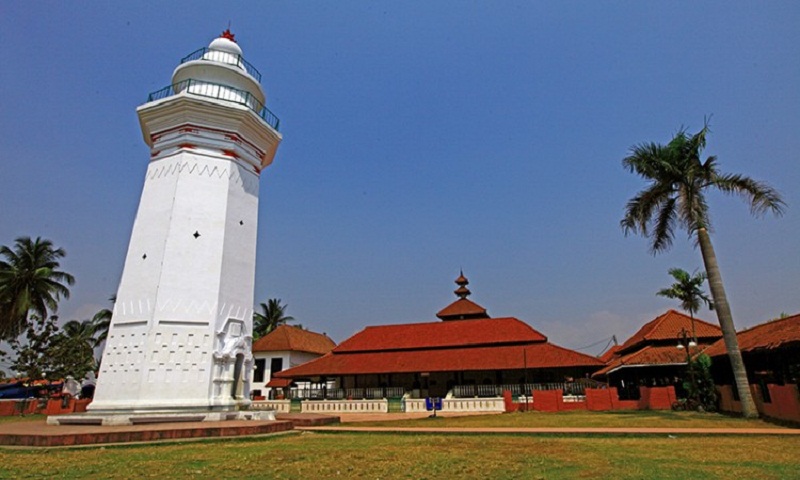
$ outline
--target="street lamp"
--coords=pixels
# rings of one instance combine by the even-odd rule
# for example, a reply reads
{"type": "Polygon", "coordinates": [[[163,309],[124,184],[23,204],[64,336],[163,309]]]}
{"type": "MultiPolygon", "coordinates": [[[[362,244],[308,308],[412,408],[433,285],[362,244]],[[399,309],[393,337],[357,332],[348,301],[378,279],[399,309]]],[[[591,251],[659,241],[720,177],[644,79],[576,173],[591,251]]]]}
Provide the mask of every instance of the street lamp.
{"type": "Polygon", "coordinates": [[[689,374],[690,380],[691,390],[689,393],[690,398],[697,396],[697,387],[694,376],[694,370],[691,365],[691,354],[690,349],[696,347],[697,344],[693,336],[683,327],[678,334],[678,343],[677,348],[680,350],[686,350],[686,368],[689,374]]]}

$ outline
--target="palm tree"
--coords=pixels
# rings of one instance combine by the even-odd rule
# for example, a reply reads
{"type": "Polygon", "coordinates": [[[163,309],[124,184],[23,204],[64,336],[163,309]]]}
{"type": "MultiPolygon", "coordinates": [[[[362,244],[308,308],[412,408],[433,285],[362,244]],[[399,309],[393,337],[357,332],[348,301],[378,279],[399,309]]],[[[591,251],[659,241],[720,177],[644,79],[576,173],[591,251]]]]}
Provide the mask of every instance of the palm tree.
{"type": "Polygon", "coordinates": [[[698,311],[703,303],[713,310],[713,304],[711,300],[702,289],[702,284],[706,281],[707,277],[706,273],[702,272],[691,274],[679,268],[673,268],[667,272],[677,281],[668,288],[659,290],[656,295],[679,300],[682,308],[690,314],[692,331],[692,338],[695,343],[697,342],[694,321],[694,313],[698,311]]]}
{"type": "MultiPolygon", "coordinates": [[[[103,343],[107,338],[110,327],[113,310],[105,308],[100,310],[93,316],[92,321],[95,336],[95,347],[96,347],[103,343]]],[[[109,299],[112,303],[116,303],[116,295],[112,295],[109,299]]]]}
{"type": "Polygon", "coordinates": [[[32,312],[44,319],[57,310],[57,303],[60,298],[69,298],[69,290],[66,285],[71,285],[75,282],[72,276],[59,270],[59,259],[65,256],[65,252],[62,248],[55,249],[51,241],[38,237],[34,240],[28,237],[20,237],[15,240],[14,249],[4,246],[0,247],[0,286],[0,338],[8,339],[17,337],[28,323],[28,313],[32,312]]]}
{"type": "Polygon", "coordinates": [[[680,130],[667,145],[644,143],[632,147],[629,156],[623,159],[623,166],[649,182],[648,186],[629,201],[621,225],[625,233],[639,233],[651,239],[651,252],[655,254],[666,250],[671,246],[676,226],[686,229],[700,247],[716,312],[722,331],[745,416],[753,418],[758,416],[750,390],[736,335],[735,327],[709,231],[711,227],[706,193],[713,189],[728,194],[739,195],[749,202],[752,215],[760,215],[770,211],[781,216],[785,205],[779,193],[768,185],[739,174],[720,173],[716,157],[710,155],[705,161],[701,161],[701,153],[705,146],[708,123],[695,135],[688,135],[685,129],[680,130]]]}
{"type": "Polygon", "coordinates": [[[281,299],[268,299],[267,303],[261,303],[260,305],[262,312],[254,312],[253,319],[253,338],[257,339],[269,333],[279,326],[295,320],[292,316],[286,316],[286,310],[289,305],[281,305],[281,299]]]}
{"type": "Polygon", "coordinates": [[[96,341],[94,336],[95,332],[94,324],[92,320],[86,320],[80,321],[76,320],[72,320],[64,324],[61,335],[73,341],[77,344],[85,345],[94,348],[96,341]]]}
{"type": "Polygon", "coordinates": [[[54,362],[55,370],[53,374],[60,377],[71,375],[79,377],[90,371],[94,370],[97,362],[94,358],[94,348],[97,342],[94,337],[95,327],[92,320],[71,320],[62,326],[62,331],[57,334],[48,353],[54,362]]]}

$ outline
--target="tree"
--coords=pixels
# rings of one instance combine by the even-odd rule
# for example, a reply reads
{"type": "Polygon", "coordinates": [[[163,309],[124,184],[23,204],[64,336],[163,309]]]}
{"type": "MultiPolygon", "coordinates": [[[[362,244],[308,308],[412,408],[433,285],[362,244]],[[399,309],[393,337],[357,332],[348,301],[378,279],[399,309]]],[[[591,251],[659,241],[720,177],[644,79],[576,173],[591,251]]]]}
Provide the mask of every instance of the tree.
{"type": "Polygon", "coordinates": [[[68,374],[80,379],[87,371],[93,371],[96,366],[94,355],[94,347],[96,343],[94,336],[95,329],[92,320],[71,320],[64,325],[61,332],[55,336],[49,350],[52,366],[52,378],[65,378],[68,374]]]}
{"type": "Polygon", "coordinates": [[[47,377],[53,379],[57,379],[52,374],[54,369],[50,349],[56,337],[57,327],[57,316],[43,318],[33,314],[25,329],[24,341],[20,340],[19,336],[12,338],[9,342],[14,359],[11,364],[11,369],[20,377],[35,380],[47,377]]]}
{"type": "MultiPolygon", "coordinates": [[[[92,319],[92,323],[94,328],[95,340],[95,347],[97,347],[103,343],[107,338],[110,327],[113,311],[110,309],[102,309],[95,314],[92,319]]],[[[109,298],[112,303],[116,303],[116,294],[109,298]]]]}
{"type": "Polygon", "coordinates": [[[696,342],[697,340],[694,323],[694,313],[698,311],[703,303],[713,310],[713,304],[703,290],[701,285],[707,280],[707,275],[703,272],[691,274],[679,268],[673,268],[667,272],[677,281],[668,288],[659,290],[657,295],[673,299],[679,300],[682,308],[690,314],[692,330],[692,339],[696,342]]]}
{"type": "Polygon", "coordinates": [[[651,239],[651,252],[655,254],[668,250],[672,243],[676,226],[685,229],[700,248],[715,308],[742,403],[743,415],[753,418],[758,415],[750,390],[736,335],[735,327],[716,256],[710,237],[711,226],[706,194],[712,190],[739,195],[749,203],[752,215],[761,215],[768,212],[781,215],[786,206],[779,193],[768,185],[739,174],[722,173],[714,156],[701,161],[701,153],[706,144],[706,135],[709,131],[707,123],[697,134],[690,135],[682,128],[667,145],[644,143],[632,147],[629,156],[623,159],[623,166],[649,182],[648,186],[629,201],[621,225],[625,233],[639,233],[651,239]]]}
{"type": "Polygon", "coordinates": [[[79,378],[95,367],[93,348],[94,341],[91,322],[87,320],[80,322],[75,320],[65,323],[63,331],[58,328],[56,315],[44,320],[34,313],[26,328],[24,341],[17,337],[8,342],[15,357],[10,367],[21,376],[34,380],[46,377],[55,380],[65,378],[68,374],[79,378]]]}
{"type": "Polygon", "coordinates": [[[14,249],[4,246],[0,247],[0,290],[0,339],[9,339],[17,337],[27,326],[29,312],[33,312],[40,318],[47,318],[56,311],[59,298],[69,298],[69,290],[66,285],[74,284],[74,278],[69,274],[59,270],[60,266],[59,260],[66,255],[63,249],[54,247],[51,241],[38,237],[32,241],[28,236],[15,239],[14,249]]]}
{"type": "Polygon", "coordinates": [[[261,303],[260,305],[262,312],[254,312],[253,319],[253,338],[257,339],[269,333],[279,326],[295,320],[292,316],[286,316],[286,310],[289,305],[281,305],[281,299],[269,299],[267,303],[261,303]]]}

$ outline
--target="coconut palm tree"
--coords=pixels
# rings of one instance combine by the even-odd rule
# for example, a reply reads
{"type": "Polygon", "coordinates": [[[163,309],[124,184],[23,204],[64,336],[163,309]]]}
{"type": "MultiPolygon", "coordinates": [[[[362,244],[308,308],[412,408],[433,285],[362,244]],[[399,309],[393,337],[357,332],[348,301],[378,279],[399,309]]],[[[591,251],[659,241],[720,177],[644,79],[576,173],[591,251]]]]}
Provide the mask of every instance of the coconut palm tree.
{"type": "MultiPolygon", "coordinates": [[[[107,338],[110,327],[113,310],[105,308],[100,310],[93,316],[92,321],[95,337],[95,347],[101,345],[107,338]]],[[[112,304],[116,302],[116,295],[112,295],[109,299],[112,303],[112,304]]]]}
{"type": "Polygon", "coordinates": [[[97,342],[94,337],[95,327],[92,320],[72,320],[64,324],[60,332],[56,335],[48,352],[55,367],[54,375],[61,377],[72,375],[78,377],[83,376],[86,372],[95,370],[96,362],[94,358],[94,348],[97,342]]]}
{"type": "Polygon", "coordinates": [[[63,325],[62,330],[60,334],[74,342],[94,348],[96,341],[94,336],[95,332],[95,327],[92,320],[85,320],[81,321],[75,320],[71,320],[63,325]]]}
{"type": "Polygon", "coordinates": [[[644,143],[632,147],[629,156],[623,159],[623,166],[650,183],[629,201],[621,225],[625,233],[639,233],[651,239],[651,252],[655,254],[667,250],[671,246],[676,226],[685,229],[700,247],[716,312],[721,328],[742,403],[743,414],[747,417],[757,417],[758,413],[752,398],[736,335],[735,327],[710,235],[711,225],[706,194],[712,190],[739,195],[749,203],[752,214],[759,215],[770,212],[781,216],[786,205],[778,192],[766,184],[742,175],[721,172],[716,157],[710,155],[704,162],[701,157],[709,129],[707,124],[697,133],[691,136],[682,128],[668,144],[644,143]]]}
{"type": "Polygon", "coordinates": [[[57,303],[60,298],[69,298],[69,290],[66,286],[74,284],[74,278],[69,274],[59,270],[60,265],[59,260],[66,255],[63,249],[54,247],[51,241],[38,237],[34,240],[28,237],[20,237],[15,240],[14,249],[4,246],[0,247],[0,320],[0,338],[14,338],[24,330],[28,322],[28,315],[30,311],[42,318],[47,318],[57,310],[57,303]]]}
{"type": "Polygon", "coordinates": [[[257,339],[269,333],[279,326],[295,320],[292,316],[286,316],[286,310],[289,305],[281,305],[281,299],[268,299],[268,303],[260,303],[261,313],[254,311],[253,320],[253,338],[257,339]]]}
{"type": "Polygon", "coordinates": [[[668,288],[662,289],[657,292],[657,295],[679,300],[682,308],[690,314],[692,330],[692,339],[696,344],[697,340],[694,323],[694,313],[698,311],[701,307],[704,304],[713,310],[713,304],[711,300],[702,289],[702,284],[706,281],[707,277],[706,273],[702,272],[691,274],[679,268],[672,268],[667,272],[677,281],[668,288]]]}

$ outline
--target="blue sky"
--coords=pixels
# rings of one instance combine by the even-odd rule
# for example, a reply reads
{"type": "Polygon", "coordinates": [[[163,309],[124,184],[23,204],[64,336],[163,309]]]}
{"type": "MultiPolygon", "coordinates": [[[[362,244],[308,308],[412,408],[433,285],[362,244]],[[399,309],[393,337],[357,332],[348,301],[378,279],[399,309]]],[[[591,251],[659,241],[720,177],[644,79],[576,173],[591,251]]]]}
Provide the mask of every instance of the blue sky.
{"type": "MultiPolygon", "coordinates": [[[[669,267],[700,268],[701,256],[681,232],[671,252],[652,257],[643,238],[623,236],[619,226],[625,202],[645,185],[620,165],[630,146],[645,141],[667,142],[681,126],[695,132],[712,115],[708,154],[718,155],[723,169],[765,180],[783,193],[789,208],[782,218],[753,219],[740,199],[711,195],[715,244],[738,327],[800,311],[800,170],[797,154],[800,149],[800,4],[792,2],[168,2],[0,2],[0,127],[1,131],[0,245],[24,235],[48,237],[69,252],[62,266],[78,278],[70,300],[60,307],[61,318],[89,318],[116,291],[149,157],[134,110],[151,92],[166,86],[179,59],[213,40],[230,23],[247,59],[262,72],[268,107],[280,117],[284,139],[273,164],[262,174],[256,300],[280,297],[300,323],[340,341],[367,325],[435,320],[435,313],[455,299],[453,282],[461,268],[471,281],[472,297],[494,316],[517,316],[564,346],[579,348],[616,334],[621,340],[674,303],[653,294],[670,283],[669,267]]],[[[584,351],[596,354],[605,344],[584,351]]],[[[699,316],[716,321],[706,310],[699,316]]]]}

